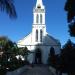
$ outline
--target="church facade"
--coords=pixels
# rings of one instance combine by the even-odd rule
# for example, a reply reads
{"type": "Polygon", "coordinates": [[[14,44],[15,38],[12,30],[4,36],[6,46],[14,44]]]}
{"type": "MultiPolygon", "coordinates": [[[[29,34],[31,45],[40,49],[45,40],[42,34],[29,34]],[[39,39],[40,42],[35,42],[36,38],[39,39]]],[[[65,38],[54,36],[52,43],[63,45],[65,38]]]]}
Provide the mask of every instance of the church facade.
{"type": "Polygon", "coordinates": [[[17,42],[18,47],[27,47],[29,51],[30,49],[31,53],[30,55],[29,53],[28,59],[30,63],[32,63],[36,61],[37,63],[39,60],[43,63],[46,64],[47,62],[48,57],[50,50],[51,47],[53,47],[55,51],[55,52],[57,55],[60,51],[61,45],[59,41],[48,34],[46,30],[45,18],[45,14],[46,10],[45,12],[45,6],[43,4],[42,0],[37,0],[36,5],[33,10],[33,19],[32,32],[24,38],[23,39],[18,41],[18,44],[17,42]],[[38,54],[41,58],[41,59],[38,58],[38,54]],[[36,58],[38,59],[35,59],[36,58]]]}

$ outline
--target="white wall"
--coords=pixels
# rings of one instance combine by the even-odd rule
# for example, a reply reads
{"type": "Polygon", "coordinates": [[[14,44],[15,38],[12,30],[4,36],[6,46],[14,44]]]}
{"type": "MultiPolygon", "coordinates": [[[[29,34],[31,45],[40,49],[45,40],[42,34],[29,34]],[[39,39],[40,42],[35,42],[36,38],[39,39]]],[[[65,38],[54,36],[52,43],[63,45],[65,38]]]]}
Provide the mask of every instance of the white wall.
{"type": "MultiPolygon", "coordinates": [[[[55,51],[56,54],[59,54],[60,50],[60,47],[58,46],[32,46],[31,47],[34,47],[34,49],[29,51],[32,51],[33,53],[29,55],[28,59],[30,62],[31,64],[34,60],[35,56],[34,57],[34,53],[36,49],[36,48],[40,48],[42,53],[42,62],[45,64],[47,64],[48,57],[50,50],[51,47],[53,47],[55,51]]],[[[26,47],[30,47],[30,46],[28,46],[26,47]]]]}

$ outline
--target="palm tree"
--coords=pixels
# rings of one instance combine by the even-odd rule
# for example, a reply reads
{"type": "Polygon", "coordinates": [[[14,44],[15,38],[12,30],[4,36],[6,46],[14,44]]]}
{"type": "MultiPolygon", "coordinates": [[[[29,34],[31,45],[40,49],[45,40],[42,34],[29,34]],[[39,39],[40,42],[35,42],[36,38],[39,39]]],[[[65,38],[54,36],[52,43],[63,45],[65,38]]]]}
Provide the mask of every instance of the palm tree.
{"type": "Polygon", "coordinates": [[[15,9],[13,2],[13,0],[0,0],[0,9],[1,11],[5,11],[11,18],[16,18],[17,17],[15,9]]]}

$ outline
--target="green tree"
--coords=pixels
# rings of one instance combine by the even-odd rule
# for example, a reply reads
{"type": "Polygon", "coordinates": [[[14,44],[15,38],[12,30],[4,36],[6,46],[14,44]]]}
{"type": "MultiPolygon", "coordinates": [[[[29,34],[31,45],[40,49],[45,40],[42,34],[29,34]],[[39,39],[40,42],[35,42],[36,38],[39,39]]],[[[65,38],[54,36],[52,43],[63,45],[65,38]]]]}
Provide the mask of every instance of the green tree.
{"type": "Polygon", "coordinates": [[[1,11],[5,11],[11,18],[16,18],[17,16],[15,9],[15,7],[13,1],[14,0],[0,0],[0,9],[1,11]]]}
{"type": "Polygon", "coordinates": [[[28,48],[26,47],[24,47],[23,52],[23,56],[25,56],[25,60],[28,61],[27,59],[29,52],[28,48]]]}
{"type": "Polygon", "coordinates": [[[70,36],[75,37],[75,22],[73,22],[69,24],[69,28],[70,36]]]}
{"type": "Polygon", "coordinates": [[[27,64],[29,64],[28,60],[28,56],[30,52],[27,47],[22,47],[24,48],[19,48],[19,55],[23,56],[25,58],[24,62],[27,64]]]}
{"type": "Polygon", "coordinates": [[[0,65],[1,65],[1,69],[0,67],[1,71],[0,69],[1,74],[2,72],[5,73],[6,71],[7,66],[8,62],[7,64],[8,60],[8,59],[10,56],[11,47],[13,46],[13,42],[6,37],[4,36],[2,37],[0,37],[0,48],[1,52],[0,53],[2,52],[0,65]],[[4,71],[5,72],[3,72],[3,71],[4,71]]]}
{"type": "MultiPolygon", "coordinates": [[[[74,72],[75,70],[75,49],[74,44],[70,41],[72,40],[68,40],[68,41],[63,47],[60,55],[61,59],[61,63],[60,68],[63,72],[67,72],[70,73],[68,74],[73,73],[75,74],[74,72]]],[[[73,74],[71,74],[71,75],[72,75],[73,74]]]]}
{"type": "Polygon", "coordinates": [[[16,44],[17,43],[12,42],[9,38],[2,36],[4,37],[0,37],[0,48],[1,52],[0,53],[2,52],[1,58],[0,59],[1,59],[0,63],[1,67],[0,70],[1,68],[0,72],[5,71],[7,71],[7,69],[12,70],[14,70],[18,67],[16,66],[18,61],[16,58],[16,54],[17,55],[19,50],[16,44]],[[12,65],[11,66],[11,64],[12,64],[12,65]]]}
{"type": "Polygon", "coordinates": [[[67,2],[65,4],[65,8],[64,8],[67,13],[67,18],[69,29],[70,36],[75,37],[75,0],[67,0],[67,2]]]}

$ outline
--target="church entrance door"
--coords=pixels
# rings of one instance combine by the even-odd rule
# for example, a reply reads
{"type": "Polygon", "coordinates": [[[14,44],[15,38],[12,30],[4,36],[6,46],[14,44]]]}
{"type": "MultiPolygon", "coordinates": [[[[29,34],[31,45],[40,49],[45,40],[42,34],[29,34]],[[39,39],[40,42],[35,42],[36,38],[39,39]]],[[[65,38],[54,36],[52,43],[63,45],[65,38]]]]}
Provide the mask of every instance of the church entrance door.
{"type": "Polygon", "coordinates": [[[38,47],[35,51],[35,64],[41,64],[42,62],[42,55],[40,47],[39,49],[38,47]]]}

